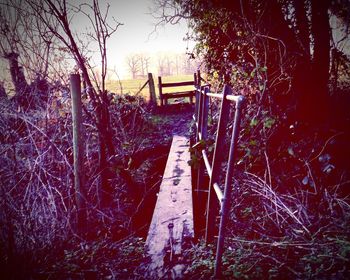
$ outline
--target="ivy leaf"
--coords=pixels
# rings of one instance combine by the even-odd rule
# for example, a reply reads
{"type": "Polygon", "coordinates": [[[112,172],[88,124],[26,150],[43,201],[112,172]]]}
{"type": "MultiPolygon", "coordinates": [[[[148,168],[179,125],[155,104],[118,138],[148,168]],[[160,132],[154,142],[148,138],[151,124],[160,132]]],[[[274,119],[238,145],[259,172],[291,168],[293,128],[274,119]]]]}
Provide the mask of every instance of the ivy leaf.
{"type": "Polygon", "coordinates": [[[333,170],[334,168],[335,170],[335,166],[331,164],[329,164],[325,165],[325,167],[323,168],[323,172],[327,173],[325,174],[330,174],[333,170]]]}
{"type": "Polygon", "coordinates": [[[269,117],[265,119],[264,123],[264,127],[267,128],[271,128],[275,122],[275,120],[271,118],[270,119],[269,117]]]}
{"type": "Polygon", "coordinates": [[[257,125],[258,124],[258,120],[255,118],[253,118],[250,122],[250,126],[252,127],[257,125]]]}
{"type": "Polygon", "coordinates": [[[305,176],[302,181],[303,186],[304,185],[307,185],[309,183],[309,179],[308,176],[305,176]]]}
{"type": "Polygon", "coordinates": [[[295,154],[292,147],[289,147],[288,150],[288,154],[294,157],[295,155],[295,154]]]}
{"type": "Polygon", "coordinates": [[[257,141],[255,140],[250,140],[249,143],[251,146],[256,146],[257,145],[257,141]]]}

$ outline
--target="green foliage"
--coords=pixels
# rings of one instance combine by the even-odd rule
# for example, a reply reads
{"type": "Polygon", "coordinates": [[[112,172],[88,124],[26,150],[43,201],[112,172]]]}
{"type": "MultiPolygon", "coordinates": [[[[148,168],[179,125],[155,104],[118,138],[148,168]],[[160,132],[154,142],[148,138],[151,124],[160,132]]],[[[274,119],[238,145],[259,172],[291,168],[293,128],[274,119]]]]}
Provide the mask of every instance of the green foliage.
{"type": "Polygon", "coordinates": [[[202,157],[199,157],[195,154],[191,154],[191,159],[187,162],[188,164],[189,165],[195,169],[198,169],[200,163],[202,159],[202,157]]]}
{"type": "Polygon", "coordinates": [[[273,135],[278,127],[279,123],[279,116],[275,116],[266,110],[262,110],[260,114],[251,116],[251,113],[255,113],[254,112],[253,106],[245,112],[245,118],[242,120],[243,122],[241,134],[242,136],[239,146],[240,153],[239,154],[238,164],[244,167],[247,171],[257,166],[261,167],[264,161],[264,151],[267,147],[269,138],[273,135]]]}
{"type": "Polygon", "coordinates": [[[265,129],[266,128],[270,129],[273,125],[275,123],[275,119],[268,117],[267,116],[264,120],[264,121],[263,125],[265,129]]]}
{"type": "Polygon", "coordinates": [[[84,279],[84,275],[91,274],[100,279],[108,279],[111,277],[115,277],[125,279],[130,277],[130,275],[137,275],[138,267],[143,259],[144,257],[144,242],[142,238],[131,237],[121,242],[113,242],[112,240],[104,239],[93,241],[80,242],[74,239],[69,242],[60,256],[51,256],[53,263],[48,267],[43,270],[36,272],[43,277],[46,275],[52,277],[56,277],[61,278],[63,274],[68,278],[74,276],[78,276],[79,279],[84,279]]]}
{"type": "MultiPolygon", "coordinates": [[[[248,247],[243,249],[239,248],[235,249],[229,246],[225,252],[222,259],[223,271],[221,279],[258,279],[263,276],[261,267],[255,266],[253,260],[249,260],[249,256],[252,255],[252,249],[248,247]]],[[[186,279],[209,279],[213,274],[215,262],[215,247],[212,245],[206,245],[203,239],[198,244],[194,246],[186,252],[189,256],[191,265],[189,267],[185,272],[186,279]]]]}
{"type": "Polygon", "coordinates": [[[193,146],[189,148],[189,152],[191,153],[191,160],[188,161],[188,164],[194,168],[197,169],[199,165],[200,162],[203,158],[201,151],[205,149],[206,150],[210,153],[213,152],[214,146],[214,142],[212,139],[208,139],[206,140],[201,140],[193,145],[193,146]]]}
{"type": "Polygon", "coordinates": [[[192,264],[188,268],[184,273],[185,277],[191,279],[206,279],[210,278],[213,273],[214,269],[215,258],[214,253],[214,247],[211,245],[206,246],[205,242],[202,240],[201,242],[189,249],[186,253],[189,257],[189,262],[192,264]]]}

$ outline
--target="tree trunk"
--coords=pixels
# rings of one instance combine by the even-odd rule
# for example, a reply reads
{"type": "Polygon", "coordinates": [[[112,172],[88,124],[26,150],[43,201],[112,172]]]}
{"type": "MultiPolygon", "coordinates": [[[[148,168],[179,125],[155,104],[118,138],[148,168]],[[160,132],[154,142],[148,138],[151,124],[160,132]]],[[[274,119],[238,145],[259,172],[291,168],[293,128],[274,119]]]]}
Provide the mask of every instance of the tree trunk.
{"type": "Polygon", "coordinates": [[[99,160],[100,182],[99,194],[100,200],[100,205],[102,208],[107,207],[110,205],[112,196],[112,190],[109,181],[109,165],[107,160],[106,145],[104,137],[100,134],[100,147],[99,156],[100,154],[99,160]]]}
{"type": "Polygon", "coordinates": [[[0,100],[7,100],[7,95],[6,90],[2,83],[0,83],[0,100]]]}
{"type": "Polygon", "coordinates": [[[310,24],[306,14],[307,2],[309,1],[301,0],[294,0],[295,15],[296,27],[298,42],[301,47],[303,51],[303,53],[310,61],[310,24]]]}
{"type": "Polygon", "coordinates": [[[314,42],[314,49],[311,70],[311,79],[313,86],[313,93],[312,104],[317,104],[313,115],[316,121],[325,121],[329,116],[328,88],[330,59],[330,42],[331,30],[330,28],[328,11],[330,4],[330,0],[319,1],[313,0],[311,1],[312,7],[312,31],[314,42]]]}
{"type": "Polygon", "coordinates": [[[289,81],[281,79],[281,74],[287,72],[290,65],[296,57],[300,57],[302,53],[301,47],[298,42],[295,32],[289,27],[284,15],[281,3],[276,0],[268,0],[266,8],[268,11],[265,20],[261,25],[266,28],[265,33],[269,35],[271,38],[275,38],[279,40],[267,40],[268,48],[268,58],[267,63],[268,73],[268,81],[275,84],[274,86],[269,88],[270,94],[273,98],[274,102],[280,106],[288,115],[295,115],[295,104],[298,96],[292,91],[288,94],[290,87],[289,81]]]}
{"type": "Polygon", "coordinates": [[[101,206],[106,207],[110,204],[111,199],[111,193],[112,189],[109,183],[109,165],[108,160],[109,156],[115,155],[115,151],[112,140],[112,136],[109,129],[108,130],[109,124],[109,111],[106,111],[106,106],[98,105],[97,109],[96,107],[97,124],[99,136],[99,162],[100,180],[101,178],[100,185],[100,200],[101,206]]]}
{"type": "Polygon", "coordinates": [[[313,124],[323,122],[329,117],[328,100],[329,64],[330,60],[330,30],[328,12],[329,0],[321,1],[311,0],[311,32],[313,40],[313,53],[312,58],[308,51],[307,44],[311,42],[308,34],[309,26],[306,15],[306,1],[298,0],[294,0],[296,16],[296,23],[297,37],[299,41],[299,45],[303,45],[302,51],[297,53],[295,57],[295,65],[292,80],[292,85],[291,90],[296,98],[296,114],[292,119],[306,123],[313,124]]]}
{"type": "Polygon", "coordinates": [[[12,53],[7,54],[6,53],[5,58],[7,58],[9,62],[11,76],[14,87],[15,87],[16,95],[20,95],[24,93],[28,90],[28,85],[25,78],[22,67],[19,65],[18,60],[18,56],[20,56],[16,53],[12,52],[12,53]]]}

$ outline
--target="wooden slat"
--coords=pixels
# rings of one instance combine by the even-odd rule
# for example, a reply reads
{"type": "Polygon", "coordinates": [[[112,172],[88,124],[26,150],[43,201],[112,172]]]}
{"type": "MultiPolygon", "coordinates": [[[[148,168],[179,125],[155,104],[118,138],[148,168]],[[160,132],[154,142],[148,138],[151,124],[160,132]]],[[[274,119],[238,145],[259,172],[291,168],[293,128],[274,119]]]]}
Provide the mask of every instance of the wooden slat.
{"type": "Polygon", "coordinates": [[[164,87],[175,87],[186,86],[190,86],[190,85],[194,86],[194,81],[184,81],[186,82],[181,82],[165,83],[161,83],[161,86],[164,87]]]}
{"type": "Polygon", "coordinates": [[[187,97],[194,96],[194,91],[188,91],[184,92],[168,93],[163,93],[163,98],[165,99],[178,98],[183,97],[187,97]]]}
{"type": "Polygon", "coordinates": [[[188,246],[194,236],[191,176],[191,169],[187,162],[190,160],[189,145],[189,138],[182,136],[174,136],[168,158],[157,201],[151,223],[146,242],[147,252],[150,258],[150,263],[148,267],[148,272],[147,279],[160,279],[167,278],[165,274],[170,270],[172,275],[176,275],[175,279],[180,279],[183,271],[186,267],[181,260],[184,256],[181,256],[184,247],[188,246]]]}

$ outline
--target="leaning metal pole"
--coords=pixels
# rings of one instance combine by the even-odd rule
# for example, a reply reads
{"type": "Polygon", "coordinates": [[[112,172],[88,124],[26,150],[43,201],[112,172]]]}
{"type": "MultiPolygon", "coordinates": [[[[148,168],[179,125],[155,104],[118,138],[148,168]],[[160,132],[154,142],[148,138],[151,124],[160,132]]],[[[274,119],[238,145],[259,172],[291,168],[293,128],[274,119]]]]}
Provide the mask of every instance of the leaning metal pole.
{"type": "Polygon", "coordinates": [[[224,245],[226,225],[231,203],[231,196],[232,188],[231,186],[233,174],[233,169],[236,153],[237,144],[239,133],[241,117],[241,113],[244,100],[244,96],[239,96],[236,105],[236,110],[235,114],[233,130],[231,140],[228,163],[228,169],[226,175],[224,191],[224,198],[222,203],[221,212],[221,216],[219,230],[218,242],[216,256],[214,273],[214,277],[217,278],[221,276],[222,257],[224,245]]]}

